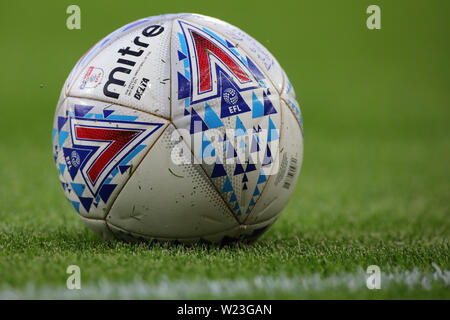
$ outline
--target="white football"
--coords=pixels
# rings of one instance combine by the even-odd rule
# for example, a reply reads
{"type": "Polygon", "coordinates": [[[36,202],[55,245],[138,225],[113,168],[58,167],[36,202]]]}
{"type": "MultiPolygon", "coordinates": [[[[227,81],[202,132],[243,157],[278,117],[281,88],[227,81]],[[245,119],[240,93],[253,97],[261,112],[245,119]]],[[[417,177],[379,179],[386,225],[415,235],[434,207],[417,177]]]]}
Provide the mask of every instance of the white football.
{"type": "Polygon", "coordinates": [[[220,20],[196,14],[170,14],[142,19],[118,29],[100,41],[80,59],[65,82],[55,113],[52,137],[54,159],[65,195],[88,227],[105,239],[144,240],[214,243],[238,240],[247,241],[255,239],[274,223],[289,199],[296,184],[302,162],[303,148],[303,131],[302,118],[292,85],[277,61],[260,43],[241,30],[220,20]]]}

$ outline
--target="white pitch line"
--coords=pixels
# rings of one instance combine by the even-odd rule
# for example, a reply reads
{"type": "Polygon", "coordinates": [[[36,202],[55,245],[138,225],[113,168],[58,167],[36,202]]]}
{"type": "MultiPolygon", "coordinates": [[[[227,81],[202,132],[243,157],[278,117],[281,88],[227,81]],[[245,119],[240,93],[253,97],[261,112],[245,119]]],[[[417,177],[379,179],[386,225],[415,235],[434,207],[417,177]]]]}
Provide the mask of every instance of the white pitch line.
{"type": "MultiPolygon", "coordinates": [[[[137,278],[133,281],[128,283],[118,282],[111,283],[105,281],[94,284],[81,285],[81,290],[70,290],[63,287],[38,286],[30,284],[21,289],[4,287],[0,291],[0,299],[144,299],[187,299],[199,297],[206,298],[232,298],[238,296],[252,297],[254,295],[263,296],[269,298],[275,298],[280,294],[289,294],[295,296],[303,297],[313,293],[323,293],[329,290],[346,290],[352,292],[363,289],[368,290],[366,286],[367,275],[362,269],[354,273],[346,273],[334,275],[327,277],[321,277],[319,273],[303,277],[299,276],[290,277],[284,276],[275,277],[267,276],[257,276],[251,279],[189,281],[183,280],[177,281],[161,280],[155,284],[147,283],[137,278]]],[[[450,270],[442,270],[434,263],[435,272],[424,272],[417,270],[381,274],[381,291],[393,285],[402,285],[406,290],[421,289],[426,291],[431,289],[433,285],[441,285],[450,288],[450,270]]]]}

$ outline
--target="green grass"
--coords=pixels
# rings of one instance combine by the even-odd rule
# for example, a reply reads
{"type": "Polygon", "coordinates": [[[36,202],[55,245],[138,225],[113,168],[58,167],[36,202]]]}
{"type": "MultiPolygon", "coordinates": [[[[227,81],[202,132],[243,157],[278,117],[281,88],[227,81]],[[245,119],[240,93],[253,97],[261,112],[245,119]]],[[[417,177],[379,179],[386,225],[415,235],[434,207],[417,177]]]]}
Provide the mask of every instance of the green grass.
{"type": "Polygon", "coordinates": [[[23,1],[0,5],[2,37],[5,47],[0,54],[3,63],[0,90],[2,114],[0,120],[0,298],[11,290],[20,296],[37,297],[53,296],[47,291],[76,296],[83,293],[66,293],[67,265],[74,264],[81,266],[83,288],[89,297],[102,297],[101,287],[107,283],[114,288],[142,282],[147,288],[143,297],[186,297],[175,288],[200,287],[187,298],[450,298],[449,276],[450,264],[450,141],[449,44],[446,40],[449,23],[445,15],[450,6],[444,1],[376,1],[382,8],[382,31],[370,31],[365,28],[365,9],[371,1],[321,1],[294,5],[287,1],[272,8],[259,4],[243,4],[244,10],[221,9],[214,3],[190,4],[173,1],[161,4],[146,2],[124,9],[113,3],[107,13],[100,4],[82,2],[82,31],[65,30],[65,9],[70,2],[33,4],[23,1]],[[305,156],[299,182],[290,202],[277,222],[260,240],[251,245],[238,244],[227,247],[190,247],[153,244],[104,243],[84,226],[61,192],[51,155],[50,134],[53,114],[61,85],[79,56],[98,39],[115,28],[144,16],[181,11],[198,12],[219,17],[243,28],[268,47],[287,71],[299,97],[305,122],[305,156]],[[371,291],[365,287],[364,269],[373,264],[379,265],[384,274],[381,290],[371,291]],[[206,288],[214,280],[224,285],[247,283],[251,289],[213,294],[206,288]],[[252,285],[258,279],[291,279],[297,286],[280,285],[272,290],[270,281],[261,285],[252,285]],[[150,289],[166,283],[175,289],[165,296],[152,293],[150,289]],[[400,280],[407,271],[419,273],[419,280],[413,283],[400,280]],[[321,276],[320,285],[305,287],[301,280],[321,276]],[[345,283],[352,277],[358,280],[354,287],[345,283]],[[444,271],[443,281],[433,264],[444,271]],[[396,282],[388,279],[388,273],[400,279],[396,282]],[[424,285],[423,277],[431,279],[429,285],[424,285]],[[248,11],[255,12],[249,20],[248,11]]]}

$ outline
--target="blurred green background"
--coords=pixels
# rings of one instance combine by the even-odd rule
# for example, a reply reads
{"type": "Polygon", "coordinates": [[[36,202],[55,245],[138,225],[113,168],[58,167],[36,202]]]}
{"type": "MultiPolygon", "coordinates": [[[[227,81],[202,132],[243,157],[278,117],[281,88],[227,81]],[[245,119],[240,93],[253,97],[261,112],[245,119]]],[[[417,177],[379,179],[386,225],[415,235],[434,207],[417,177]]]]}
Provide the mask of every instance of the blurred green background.
{"type": "MultiPolygon", "coordinates": [[[[30,283],[64,285],[67,261],[74,261],[84,267],[86,281],[94,283],[100,274],[111,281],[131,280],[137,273],[150,283],[158,282],[163,276],[169,279],[211,279],[283,274],[289,276],[319,273],[324,276],[354,271],[374,263],[387,271],[420,269],[425,272],[434,272],[431,261],[443,269],[449,270],[450,202],[450,82],[449,1],[380,1],[376,0],[258,1],[25,1],[17,0],[0,2],[1,60],[0,94],[0,289],[6,285],[18,288],[30,283]],[[132,247],[124,244],[106,245],[86,231],[61,192],[51,154],[51,131],[53,115],[63,82],[80,56],[101,38],[120,26],[143,17],[173,12],[192,12],[213,16],[240,27],[267,47],[286,71],[296,91],[303,115],[305,132],[304,162],[297,189],[281,218],[256,245],[208,252],[177,247],[168,252],[160,248],[132,247]],[[371,3],[381,6],[381,30],[368,30],[366,9],[371,3]],[[81,7],[81,30],[68,30],[66,9],[72,3],[81,7]]],[[[375,293],[364,290],[356,292],[286,292],[274,297],[450,297],[448,287],[438,285],[430,291],[419,288],[410,291],[406,286],[375,293]]],[[[267,297],[257,292],[250,297],[267,297]]]]}

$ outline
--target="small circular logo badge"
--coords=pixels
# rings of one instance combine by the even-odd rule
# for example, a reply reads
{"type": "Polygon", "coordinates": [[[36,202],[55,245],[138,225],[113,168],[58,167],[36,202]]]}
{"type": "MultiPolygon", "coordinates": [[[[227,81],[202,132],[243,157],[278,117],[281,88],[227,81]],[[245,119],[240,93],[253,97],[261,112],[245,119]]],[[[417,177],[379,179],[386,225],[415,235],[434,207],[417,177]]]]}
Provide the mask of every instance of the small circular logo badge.
{"type": "Polygon", "coordinates": [[[232,88],[228,88],[224,90],[223,94],[223,98],[227,104],[236,104],[238,100],[238,96],[236,90],[235,90],[232,88]]]}
{"type": "Polygon", "coordinates": [[[72,151],[71,156],[71,162],[74,167],[79,167],[80,163],[81,163],[81,159],[79,155],[76,151],[72,151]]]}
{"type": "Polygon", "coordinates": [[[86,72],[83,78],[80,87],[81,91],[82,90],[86,88],[94,88],[98,86],[100,84],[104,74],[103,69],[90,66],[86,72]]]}

